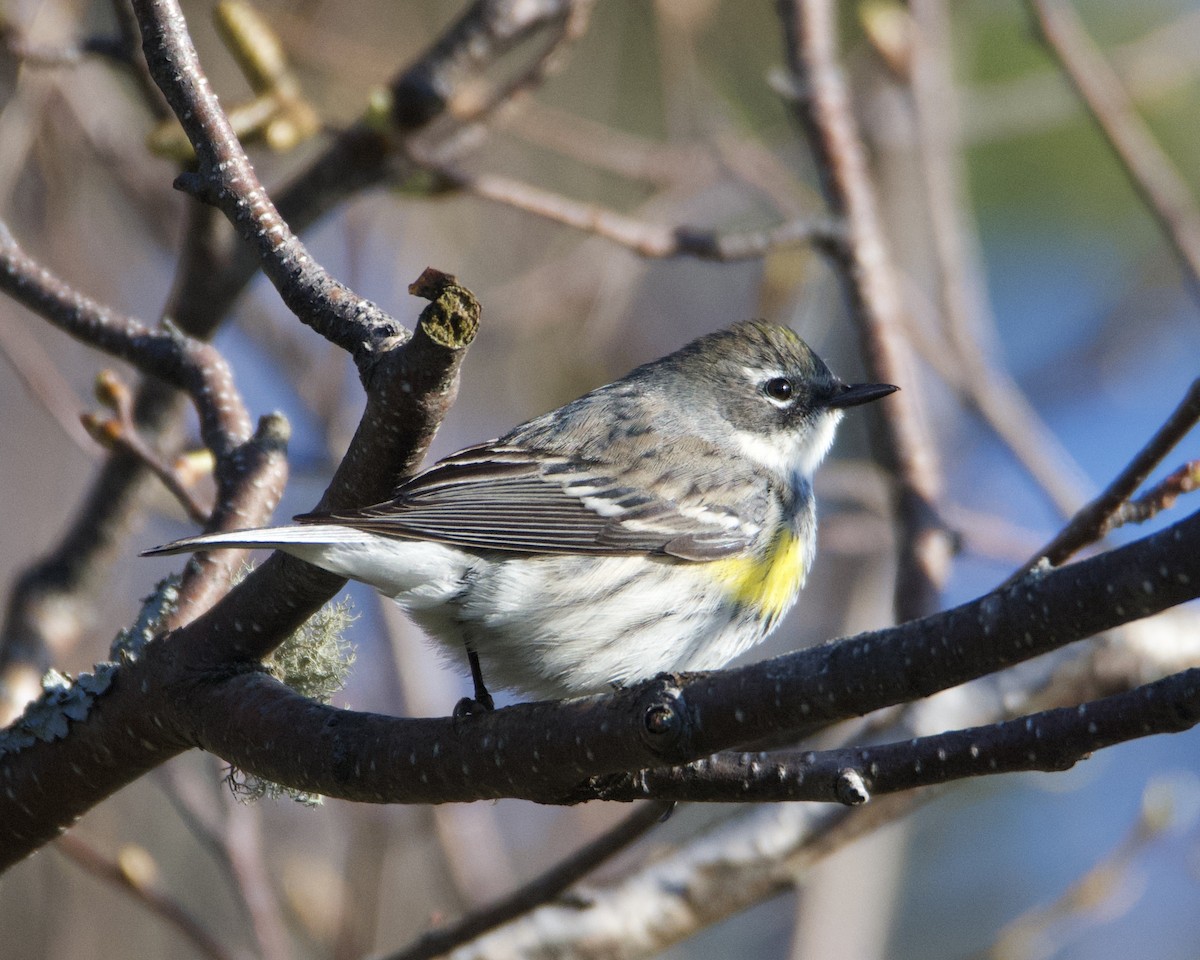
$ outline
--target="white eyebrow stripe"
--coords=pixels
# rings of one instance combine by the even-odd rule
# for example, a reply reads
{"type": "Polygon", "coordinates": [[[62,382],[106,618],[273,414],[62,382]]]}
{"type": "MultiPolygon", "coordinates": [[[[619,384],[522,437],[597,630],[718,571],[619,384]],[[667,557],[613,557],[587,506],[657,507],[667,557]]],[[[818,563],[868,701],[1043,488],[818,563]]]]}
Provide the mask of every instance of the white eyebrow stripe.
{"type": "Polygon", "coordinates": [[[749,380],[756,383],[778,377],[788,378],[788,374],[785,370],[774,368],[767,369],[763,368],[743,367],[743,370],[749,380]]]}

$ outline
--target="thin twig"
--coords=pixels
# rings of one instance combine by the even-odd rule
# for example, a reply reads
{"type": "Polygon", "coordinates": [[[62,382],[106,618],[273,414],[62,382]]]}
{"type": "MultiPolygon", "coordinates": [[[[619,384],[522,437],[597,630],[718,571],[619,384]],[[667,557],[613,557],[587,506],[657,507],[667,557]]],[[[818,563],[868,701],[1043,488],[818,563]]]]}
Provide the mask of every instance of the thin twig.
{"type": "Polygon", "coordinates": [[[1196,379],[1190,386],[1181,402],[1148,442],[1099,496],[1083,507],[1057,535],[1010,577],[1007,583],[1015,582],[1044,561],[1056,567],[1084,547],[1103,538],[1111,527],[1113,519],[1154,469],[1200,420],[1200,379],[1196,379]]]}
{"type": "Polygon", "coordinates": [[[214,935],[210,934],[201,922],[177,901],[163,892],[153,878],[140,875],[139,871],[103,855],[89,844],[74,834],[61,836],[54,847],[68,859],[89,873],[126,892],[151,912],[175,928],[202,954],[215,960],[234,960],[234,956],[214,935]]]}
{"type": "Polygon", "coordinates": [[[1181,494],[1192,492],[1200,487],[1200,460],[1192,460],[1173,472],[1144,494],[1124,504],[1110,520],[1106,528],[1110,530],[1129,523],[1144,523],[1162,511],[1171,508],[1181,494]]]}
{"type": "Polygon", "coordinates": [[[344,893],[340,907],[340,917],[329,960],[360,960],[375,941],[384,886],[384,869],[390,852],[387,820],[383,812],[359,807],[351,812],[353,816],[345,852],[343,872],[344,893]]]}
{"type": "MultiPolygon", "coordinates": [[[[140,370],[186,392],[191,397],[199,417],[202,440],[215,456],[216,505],[207,518],[217,529],[235,522],[243,524],[251,512],[269,512],[278,500],[286,473],[284,454],[289,427],[279,414],[262,418],[253,434],[249,417],[226,360],[212,345],[188,337],[168,322],[155,329],[134,318],[123,315],[79,293],[24,252],[0,222],[0,290],[77,339],[134,365],[140,370]]],[[[194,565],[189,567],[171,618],[194,616],[222,593],[240,557],[236,550],[208,560],[207,573],[194,565]]]]}
{"type": "MultiPolygon", "coordinates": [[[[255,434],[227,363],[214,347],[189,337],[167,323],[155,329],[86,297],[29,256],[0,222],[0,290],[79,340],[131,363],[143,372],[189,393],[199,416],[202,437],[216,457],[217,506],[210,518],[219,525],[245,516],[253,503],[276,502],[286,470],[282,456],[287,427],[278,417],[264,418],[255,434]]],[[[70,610],[70,601],[63,602],[57,586],[64,580],[82,581],[96,569],[74,551],[66,551],[60,563],[38,565],[27,573],[9,611],[0,663],[4,671],[42,660],[45,655],[44,629],[29,626],[38,620],[41,587],[70,610]]],[[[207,577],[192,567],[181,589],[176,615],[186,615],[211,602],[223,578],[210,575],[221,570],[227,575],[240,558],[235,553],[213,560],[207,577]]],[[[104,502],[112,492],[99,487],[93,494],[104,502]]],[[[93,542],[83,551],[91,559],[100,551],[93,542]]],[[[84,522],[88,534],[97,530],[84,522]]]]}
{"type": "MultiPolygon", "coordinates": [[[[193,795],[199,787],[198,782],[187,782],[176,765],[166,764],[155,771],[154,780],[163,792],[169,804],[187,831],[213,858],[231,884],[236,882],[236,876],[232,869],[227,848],[222,835],[223,825],[217,811],[224,812],[211,796],[199,797],[193,795]]],[[[212,765],[215,769],[216,759],[212,757],[212,765]]]]}
{"type": "Polygon", "coordinates": [[[1178,172],[1135,107],[1119,76],[1087,33],[1073,7],[1064,0],[1029,0],[1030,7],[1049,47],[1118,158],[1133,187],[1161,225],[1187,277],[1193,297],[1200,299],[1200,213],[1187,183],[1178,172]]]}
{"type": "Polygon", "coordinates": [[[386,956],[386,960],[431,960],[479,936],[556,898],[578,880],[626,848],[663,820],[675,804],[669,802],[650,801],[641,805],[613,827],[549,870],[495,903],[469,914],[445,929],[428,932],[407,948],[386,956]]]}
{"type": "MultiPolygon", "coordinates": [[[[195,795],[201,784],[197,782],[187,782],[178,768],[168,764],[155,771],[155,779],[188,832],[209,852],[226,877],[230,889],[238,894],[238,901],[257,939],[260,955],[267,960],[278,960],[288,955],[288,941],[271,880],[264,866],[258,807],[239,802],[230,790],[221,790],[219,801],[212,796],[200,797],[195,795]]],[[[215,776],[202,785],[210,787],[220,778],[215,776]]],[[[215,773],[216,762],[209,764],[209,773],[215,773]]]]}
{"type": "Polygon", "coordinates": [[[80,418],[88,434],[105,448],[123,450],[143,464],[161,482],[194,522],[204,526],[212,514],[212,507],[201,503],[189,488],[181,474],[173,465],[166,462],[142,435],[135,420],[133,392],[111,371],[103,371],[97,380],[97,389],[116,414],[113,418],[87,413],[80,418]]]}
{"type": "MultiPolygon", "coordinates": [[[[473,4],[396,77],[391,86],[397,103],[422,105],[420,121],[386,133],[358,124],[339,137],[282,191],[278,204],[295,230],[305,229],[360,190],[377,185],[392,172],[417,169],[404,154],[408,140],[442,113],[458,85],[492,69],[500,57],[557,15],[552,3],[513,3],[509,0],[484,0],[473,4]],[[471,70],[455,70],[467,62],[471,70]],[[432,89],[438,96],[422,96],[432,89]]],[[[127,534],[146,474],[140,461],[121,452],[107,459],[60,539],[47,556],[28,567],[19,575],[0,639],[0,665],[11,655],[32,661],[39,676],[49,664],[43,654],[48,642],[70,643],[84,629],[94,593],[102,587],[127,534]],[[52,637],[40,612],[50,606],[56,610],[52,637]]],[[[180,265],[174,290],[163,313],[197,339],[210,339],[233,302],[259,268],[258,254],[240,241],[211,206],[189,203],[180,265]]],[[[138,387],[137,420],[147,437],[169,429],[179,417],[175,393],[151,378],[138,387]]],[[[169,112],[141,57],[135,57],[136,76],[149,87],[145,99],[157,117],[169,112]]],[[[137,25],[125,2],[111,0],[125,44],[136,47],[137,25]]],[[[0,135],[0,153],[7,147],[9,163],[0,163],[0,171],[19,170],[18,137],[0,135]]],[[[23,114],[9,109],[2,117],[10,120],[23,114]]]]}
{"type": "MultiPolygon", "coordinates": [[[[909,341],[917,353],[949,386],[953,388],[1029,474],[1064,518],[1071,516],[1087,498],[1089,491],[1084,474],[1007,371],[986,359],[976,345],[955,344],[918,323],[908,327],[909,341]]],[[[940,312],[910,281],[906,286],[910,300],[919,300],[918,310],[933,316],[940,312]]]]}
{"type": "MultiPolygon", "coordinates": [[[[1143,794],[1143,807],[1126,834],[1101,860],[1075,878],[1052,902],[1031,908],[1005,924],[989,947],[968,956],[963,960],[1002,960],[1013,957],[1047,957],[1061,954],[1069,942],[1096,927],[1114,921],[1113,901],[1123,885],[1122,879],[1129,880],[1136,857],[1144,853],[1153,840],[1162,836],[1171,818],[1160,818],[1161,811],[1146,810],[1148,789],[1143,794]],[[1056,926],[1066,926],[1072,936],[1052,940],[1050,935],[1056,926]]],[[[1120,898],[1126,910],[1133,906],[1137,898],[1120,898]]]]}
{"type": "MultiPolygon", "coordinates": [[[[538,14],[540,30],[548,33],[541,48],[530,58],[526,66],[497,83],[490,83],[482,90],[475,84],[460,84],[460,93],[449,101],[449,112],[458,120],[474,124],[487,119],[503,107],[507,107],[534,90],[561,67],[568,48],[582,37],[586,30],[595,0],[566,0],[557,4],[530,4],[530,10],[538,14]]],[[[509,7],[509,21],[512,11],[522,6],[509,7]]],[[[529,36],[536,34],[536,30],[526,30],[529,36]]]]}
{"type": "Polygon", "coordinates": [[[828,244],[840,239],[841,232],[835,221],[827,217],[800,218],[765,230],[724,233],[716,230],[686,226],[663,226],[642,221],[594,204],[584,203],[512,178],[489,174],[470,174],[443,169],[438,174],[447,186],[472,192],[477,195],[610,240],[648,258],[691,256],[698,259],[726,262],[760,258],[777,247],[809,243],[828,244]]]}
{"type": "Polygon", "coordinates": [[[393,100],[392,120],[401,131],[413,131],[446,114],[454,114],[453,105],[457,100],[471,122],[481,121],[486,111],[500,107],[504,101],[485,96],[474,109],[468,109],[460,92],[476,83],[485,83],[488,71],[494,69],[507,54],[547,30],[552,34],[548,46],[509,81],[510,88],[517,92],[546,77],[545,56],[553,57],[564,41],[575,38],[567,35],[585,25],[587,13],[594,0],[544,0],[535,4],[510,0],[476,0],[455,20],[417,61],[396,76],[389,84],[393,100]]]}

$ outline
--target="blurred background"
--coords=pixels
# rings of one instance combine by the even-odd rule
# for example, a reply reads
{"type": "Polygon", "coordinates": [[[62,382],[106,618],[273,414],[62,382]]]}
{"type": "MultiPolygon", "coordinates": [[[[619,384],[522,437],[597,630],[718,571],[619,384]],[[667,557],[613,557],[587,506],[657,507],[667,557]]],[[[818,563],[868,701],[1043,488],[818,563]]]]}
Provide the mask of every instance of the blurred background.
{"type": "MultiPolygon", "coordinates": [[[[940,512],[961,544],[944,588],[945,607],[997,585],[1131,458],[1200,374],[1197,299],[1161,232],[1037,36],[1024,4],[968,0],[944,4],[944,35],[929,38],[933,96],[918,100],[907,8],[881,3],[841,3],[843,52],[909,314],[906,390],[917,395],[941,480],[940,512]],[[957,320],[943,293],[929,138],[948,158],[963,303],[957,320]]],[[[477,186],[431,194],[418,179],[357,194],[304,234],[312,254],[335,275],[409,324],[422,307],[405,290],[427,264],[457,275],[484,303],[484,322],[431,458],[494,436],[701,334],[749,316],[790,324],[847,380],[863,375],[857,334],[845,317],[836,276],[809,245],[779,246],[739,263],[647,258],[619,243],[495,199],[497,185],[526,184],[648,224],[741,233],[824,214],[812,162],[781,92],[784,42],[773,5],[694,0],[605,0],[552,75],[465,136],[453,166],[477,186]]],[[[670,948],[670,958],[966,957],[1195,958],[1200,940],[1199,738],[1195,732],[1107,750],[1067,774],[1014,776],[962,784],[802,874],[788,891],[670,948]]],[[[230,801],[215,758],[191,753],[105,802],[73,830],[94,852],[153,877],[236,957],[264,955],[263,915],[247,909],[237,883],[266,896],[295,957],[353,957],[392,949],[529,879],[628,811],[615,805],[558,810],[511,802],[427,809],[230,801]],[[250,854],[253,870],[239,874],[206,846],[197,807],[250,854]]],[[[180,161],[147,150],[155,124],[129,75],[99,57],[52,66],[10,48],[0,55],[0,216],[27,250],[82,292],[153,323],[171,292],[189,199],[170,189],[180,161]]],[[[77,425],[101,369],[134,375],[0,298],[0,585],[56,546],[105,454],[77,425]]],[[[256,144],[251,155],[267,187],[286,181],[463,11],[460,2],[259,2],[282,42],[304,97],[327,130],[278,152],[256,144]]],[[[307,510],[318,498],[357,422],[362,396],[350,361],[295,321],[260,276],[215,335],[255,416],[279,408],[292,422],[291,478],[278,518],[307,510]]],[[[818,481],[821,556],[796,611],[755,659],[891,622],[894,563],[886,484],[872,461],[865,418],[850,416],[818,481]]],[[[0,878],[0,953],[14,960],[204,955],[170,926],[51,846],[0,878]]],[[[1080,0],[1074,5],[1185,182],[1200,183],[1200,5],[1182,0],[1080,0]]],[[[335,703],[399,715],[444,715],[468,686],[401,616],[366,590],[351,589],[356,664],[335,703]]],[[[88,629],[53,653],[58,670],[88,670],[178,559],[138,560],[138,551],[195,529],[162,491],[150,490],[119,561],[95,587],[88,629]]],[[[11,35],[50,51],[114,29],[107,3],[13,0],[0,5],[11,35]]],[[[202,60],[226,107],[250,99],[249,85],[212,25],[211,4],[184,4],[202,60]]],[[[598,876],[601,883],[745,810],[686,807],[598,876]]],[[[1143,642],[1162,646],[1200,635],[1194,608],[1137,627],[1143,642]]],[[[1194,436],[1155,477],[1199,455],[1194,436]]],[[[1015,676],[963,697],[1003,698],[1015,676]]],[[[517,48],[502,69],[518,69],[530,53],[517,48]]]]}

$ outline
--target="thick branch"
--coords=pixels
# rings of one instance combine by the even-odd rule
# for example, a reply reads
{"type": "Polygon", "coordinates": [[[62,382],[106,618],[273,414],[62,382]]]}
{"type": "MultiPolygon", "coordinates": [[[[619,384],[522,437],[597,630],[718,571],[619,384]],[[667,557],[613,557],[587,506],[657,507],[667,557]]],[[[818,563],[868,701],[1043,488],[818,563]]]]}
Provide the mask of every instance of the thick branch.
{"type": "Polygon", "coordinates": [[[1096,701],[1055,709],[994,724],[869,747],[855,747],[795,754],[721,754],[681,767],[648,771],[633,777],[622,775],[602,785],[601,797],[611,800],[631,800],[650,795],[660,799],[717,802],[744,802],[749,795],[756,800],[833,802],[856,806],[872,796],[905,791],[965,778],[1026,771],[1064,771],[1095,751],[1142,737],[1188,730],[1200,722],[1200,667],[1096,701]]]}
{"type": "MultiPolygon", "coordinates": [[[[588,778],[610,773],[690,762],[781,731],[798,731],[924,696],[1196,597],[1200,592],[1200,513],[1159,533],[1069,567],[1029,577],[961,607],[920,620],[739,669],[652,682],[613,695],[555,704],[524,704],[465,720],[390,718],[313,704],[259,673],[185,673],[163,681],[175,686],[167,714],[182,740],[206,748],[254,774],[306,790],[366,802],[441,802],[512,796],[547,802],[579,801],[597,795],[588,778]]],[[[236,623],[218,607],[209,618],[189,628],[188,643],[227,643],[236,623]]],[[[17,817],[0,796],[0,815],[17,817]]]]}

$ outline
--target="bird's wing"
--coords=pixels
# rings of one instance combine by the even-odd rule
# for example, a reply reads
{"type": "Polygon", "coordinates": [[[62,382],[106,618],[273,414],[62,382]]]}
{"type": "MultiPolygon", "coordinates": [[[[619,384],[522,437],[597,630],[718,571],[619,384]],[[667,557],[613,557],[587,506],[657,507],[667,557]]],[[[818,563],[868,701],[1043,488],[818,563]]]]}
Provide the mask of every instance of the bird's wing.
{"type": "Polygon", "coordinates": [[[335,523],[385,536],[426,539],[476,549],[542,554],[619,555],[657,553],[692,560],[713,560],[743,551],[762,527],[762,520],[748,504],[739,504],[745,513],[702,505],[697,494],[668,499],[649,493],[637,483],[636,471],[497,442],[465,449],[403,483],[391,501],[357,510],[297,516],[299,522],[335,523]]]}

